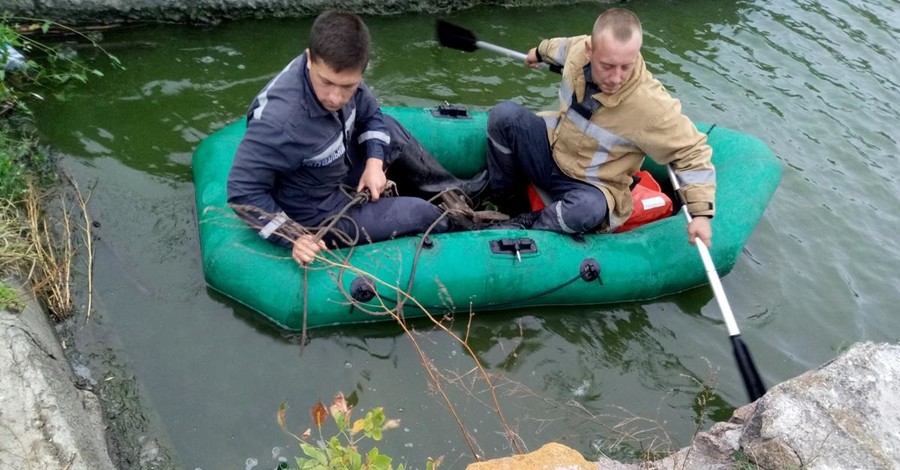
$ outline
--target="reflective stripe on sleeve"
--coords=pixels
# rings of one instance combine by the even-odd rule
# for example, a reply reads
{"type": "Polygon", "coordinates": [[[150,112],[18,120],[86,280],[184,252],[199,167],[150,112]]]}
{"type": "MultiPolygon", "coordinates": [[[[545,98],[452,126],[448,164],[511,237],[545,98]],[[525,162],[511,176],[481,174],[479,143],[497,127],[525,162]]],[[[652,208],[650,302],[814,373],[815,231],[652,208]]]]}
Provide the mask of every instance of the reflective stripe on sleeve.
{"type": "Polygon", "coordinates": [[[287,217],[284,211],[280,212],[259,231],[259,236],[264,239],[267,239],[287,221],[287,217]]]}
{"type": "Polygon", "coordinates": [[[683,186],[693,184],[699,184],[716,183],[715,169],[703,169],[701,170],[692,170],[676,171],[676,176],[678,177],[679,183],[683,186]]]}
{"type": "Polygon", "coordinates": [[[360,144],[369,140],[377,140],[382,142],[387,145],[389,145],[391,140],[389,134],[381,131],[368,131],[361,134],[358,139],[358,143],[360,144]]]}
{"type": "Polygon", "coordinates": [[[268,102],[268,91],[278,80],[293,65],[294,61],[292,61],[272,80],[268,84],[257,97],[258,104],[257,108],[253,110],[253,118],[258,119],[260,118],[268,102]]]}

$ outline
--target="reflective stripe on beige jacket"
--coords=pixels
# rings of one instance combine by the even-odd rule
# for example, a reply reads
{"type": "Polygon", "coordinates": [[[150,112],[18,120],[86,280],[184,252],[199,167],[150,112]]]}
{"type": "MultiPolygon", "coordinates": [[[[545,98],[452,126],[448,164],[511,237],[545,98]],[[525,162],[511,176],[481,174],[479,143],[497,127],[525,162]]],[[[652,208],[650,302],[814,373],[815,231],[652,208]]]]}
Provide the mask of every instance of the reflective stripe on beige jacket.
{"type": "Polygon", "coordinates": [[[641,55],[631,76],[614,95],[597,92],[593,97],[602,104],[587,120],[570,107],[574,92],[577,102],[584,100],[585,86],[584,66],[588,64],[584,46],[590,35],[543,40],[537,48],[543,61],[563,66],[563,74],[559,92],[560,111],[540,113],[547,123],[550,142],[557,165],[570,177],[593,184],[604,192],[609,204],[610,216],[607,230],[613,230],[622,224],[632,213],[632,201],[629,189],[633,174],[640,168],[645,154],[660,164],[672,164],[682,185],[689,212],[695,216],[713,216],[715,211],[715,171],[711,161],[712,150],[707,144],[707,139],[681,111],[680,101],[671,97],[659,81],[655,80],[647,69],[641,55]]]}

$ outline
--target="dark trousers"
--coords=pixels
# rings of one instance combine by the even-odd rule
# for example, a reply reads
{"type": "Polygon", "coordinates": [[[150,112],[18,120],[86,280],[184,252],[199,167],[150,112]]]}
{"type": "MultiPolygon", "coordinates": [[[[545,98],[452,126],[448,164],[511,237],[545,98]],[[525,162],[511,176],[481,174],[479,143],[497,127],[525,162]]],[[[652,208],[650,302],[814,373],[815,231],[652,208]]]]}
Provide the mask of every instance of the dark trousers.
{"type": "Polygon", "coordinates": [[[544,208],[531,228],[566,233],[582,233],[596,229],[607,216],[608,206],[604,193],[594,186],[571,178],[564,174],[555,163],[547,135],[547,128],[544,120],[529,110],[513,102],[506,101],[500,103],[491,109],[488,122],[488,166],[491,190],[498,194],[524,191],[529,181],[550,196],[552,202],[544,208]]]}
{"type": "MultiPolygon", "coordinates": [[[[419,197],[400,197],[383,197],[378,200],[355,206],[348,210],[334,227],[352,238],[358,239],[357,244],[378,242],[398,237],[423,233],[439,218],[442,212],[437,206],[419,197]]],[[[385,167],[389,168],[388,176],[392,179],[391,170],[406,179],[416,179],[408,173],[415,171],[421,174],[421,169],[401,166],[400,162],[412,161],[423,162],[419,166],[427,164],[433,173],[443,172],[450,175],[398,122],[389,116],[385,116],[385,122],[388,126],[391,138],[391,146],[385,158],[385,167]]],[[[315,224],[321,224],[330,217],[335,215],[350,202],[351,198],[342,192],[338,192],[329,197],[329,201],[321,206],[334,208],[320,213],[315,224]]],[[[365,156],[361,153],[356,153],[362,157],[351,168],[343,183],[355,190],[365,166],[365,156]]],[[[442,233],[450,230],[450,223],[445,216],[432,230],[431,233],[442,233]]],[[[328,235],[324,239],[329,246],[341,246],[345,244],[336,237],[328,235]]]]}

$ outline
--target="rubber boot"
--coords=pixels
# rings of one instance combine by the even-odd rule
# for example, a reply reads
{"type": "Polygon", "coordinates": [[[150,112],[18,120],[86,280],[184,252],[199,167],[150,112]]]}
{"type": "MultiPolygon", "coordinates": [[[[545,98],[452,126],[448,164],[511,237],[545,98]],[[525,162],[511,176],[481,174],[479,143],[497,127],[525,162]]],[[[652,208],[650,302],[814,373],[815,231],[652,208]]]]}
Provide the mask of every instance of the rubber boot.
{"type": "Polygon", "coordinates": [[[387,172],[388,178],[396,182],[401,195],[414,196],[429,199],[448,189],[457,188],[472,202],[473,207],[477,205],[476,201],[484,193],[489,181],[487,170],[482,171],[470,179],[460,179],[445,169],[415,138],[410,137],[408,141],[391,149],[397,154],[389,157],[389,164],[387,172]]]}
{"type": "Polygon", "coordinates": [[[525,212],[520,214],[505,221],[484,225],[477,226],[477,229],[531,229],[533,226],[541,216],[542,211],[533,211],[531,212],[525,212]]]}

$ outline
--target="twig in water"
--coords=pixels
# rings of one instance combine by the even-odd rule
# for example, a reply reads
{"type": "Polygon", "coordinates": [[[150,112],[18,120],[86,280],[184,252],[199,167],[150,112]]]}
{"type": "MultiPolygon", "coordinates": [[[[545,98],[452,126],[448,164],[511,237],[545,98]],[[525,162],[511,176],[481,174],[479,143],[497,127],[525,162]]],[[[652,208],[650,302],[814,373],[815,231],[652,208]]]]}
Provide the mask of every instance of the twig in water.
{"type": "Polygon", "coordinates": [[[75,179],[69,173],[64,174],[74,189],[76,198],[80,208],[82,217],[84,224],[81,228],[86,251],[87,285],[87,302],[85,324],[90,318],[92,313],[93,285],[94,252],[91,219],[87,207],[89,201],[92,195],[93,185],[89,188],[87,199],[83,196],[75,179]]]}

